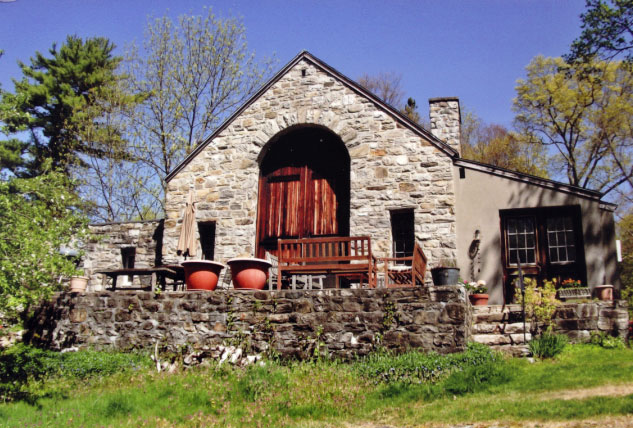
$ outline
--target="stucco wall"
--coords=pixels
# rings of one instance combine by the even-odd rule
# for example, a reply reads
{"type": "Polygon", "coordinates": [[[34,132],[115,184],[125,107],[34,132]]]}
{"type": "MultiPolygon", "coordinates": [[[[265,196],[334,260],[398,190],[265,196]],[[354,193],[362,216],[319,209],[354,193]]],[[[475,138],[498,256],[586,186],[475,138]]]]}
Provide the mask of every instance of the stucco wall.
{"type": "Polygon", "coordinates": [[[163,255],[167,262],[177,262],[176,249],[185,199],[190,188],[194,189],[197,203],[197,221],[216,221],[216,244],[215,259],[222,262],[239,255],[254,255],[255,249],[259,166],[262,150],[276,135],[295,126],[312,125],[325,128],[338,136],[344,144],[351,158],[350,187],[350,235],[371,235],[374,254],[388,257],[391,253],[390,209],[414,208],[416,238],[421,242],[431,264],[443,257],[454,257],[456,245],[453,180],[451,159],[428,141],[404,126],[373,102],[351,89],[311,62],[303,59],[293,67],[225,129],[169,182],[166,197],[166,213],[163,255]]]}
{"type": "Polygon", "coordinates": [[[535,185],[466,168],[464,178],[460,180],[459,167],[455,165],[454,170],[456,198],[458,253],[458,263],[464,280],[483,279],[488,283],[491,304],[503,304],[503,297],[502,241],[499,210],[508,209],[576,205],[580,206],[588,285],[592,287],[602,284],[611,284],[619,288],[615,247],[615,230],[612,210],[600,208],[600,202],[561,191],[545,188],[535,185]],[[471,261],[467,254],[476,229],[481,230],[480,258],[475,260],[475,278],[471,278],[471,261]]]}

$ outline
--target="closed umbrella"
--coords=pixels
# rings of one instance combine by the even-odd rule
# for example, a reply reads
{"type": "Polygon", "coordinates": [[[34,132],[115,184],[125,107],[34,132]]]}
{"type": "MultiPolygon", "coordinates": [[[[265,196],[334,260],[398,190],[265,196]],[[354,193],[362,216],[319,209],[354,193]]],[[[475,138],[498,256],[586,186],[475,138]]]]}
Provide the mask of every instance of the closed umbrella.
{"type": "Polygon", "coordinates": [[[197,241],[195,235],[195,205],[193,193],[190,189],[187,199],[182,221],[182,225],[177,248],[177,254],[182,254],[186,257],[195,257],[197,250],[197,241]]]}

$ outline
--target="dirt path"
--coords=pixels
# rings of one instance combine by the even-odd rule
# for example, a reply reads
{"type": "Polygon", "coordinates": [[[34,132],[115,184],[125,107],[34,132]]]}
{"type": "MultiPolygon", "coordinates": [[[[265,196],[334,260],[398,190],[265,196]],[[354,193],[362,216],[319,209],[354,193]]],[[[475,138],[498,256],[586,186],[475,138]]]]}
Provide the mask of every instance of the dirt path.
{"type": "MultiPolygon", "coordinates": [[[[544,422],[538,421],[504,422],[498,421],[451,425],[439,423],[431,423],[419,425],[407,425],[406,428],[520,428],[591,428],[595,427],[606,428],[633,428],[633,414],[625,416],[608,416],[572,421],[548,421],[544,422]]],[[[592,397],[610,396],[615,397],[633,394],[633,383],[614,385],[606,385],[590,388],[555,391],[539,394],[537,400],[552,400],[556,399],[571,400],[575,399],[580,400],[592,397]]],[[[405,428],[405,426],[371,423],[345,424],[345,428],[405,428]]]]}

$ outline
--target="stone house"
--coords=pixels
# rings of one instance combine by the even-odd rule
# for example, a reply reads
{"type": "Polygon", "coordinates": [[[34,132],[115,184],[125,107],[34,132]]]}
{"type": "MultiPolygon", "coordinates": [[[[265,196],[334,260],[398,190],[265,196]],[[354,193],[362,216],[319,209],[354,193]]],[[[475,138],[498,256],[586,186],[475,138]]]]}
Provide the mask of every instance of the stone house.
{"type": "MultiPolygon", "coordinates": [[[[601,200],[600,193],[463,159],[460,155],[460,110],[458,98],[430,98],[431,131],[422,128],[364,88],[308,52],[299,53],[167,176],[166,217],[157,227],[162,228],[161,243],[153,244],[164,264],[183,261],[176,251],[183,211],[188,193],[194,191],[201,249],[196,256],[223,261],[241,255],[263,256],[266,251],[274,251],[279,237],[371,236],[374,254],[379,257],[408,254],[416,241],[420,242],[432,268],[444,259],[455,259],[464,280],[487,280],[493,304],[508,301],[518,253],[527,274],[540,278],[573,277],[588,285],[618,284],[615,250],[614,206],[601,200]]],[[[96,247],[87,257],[88,265],[103,258],[96,247]]]]}

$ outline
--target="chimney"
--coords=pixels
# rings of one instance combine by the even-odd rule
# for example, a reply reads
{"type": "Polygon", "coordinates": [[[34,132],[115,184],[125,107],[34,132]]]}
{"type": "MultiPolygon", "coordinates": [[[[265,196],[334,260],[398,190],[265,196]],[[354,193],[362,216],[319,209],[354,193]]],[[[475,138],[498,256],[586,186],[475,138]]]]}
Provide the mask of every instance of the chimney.
{"type": "Polygon", "coordinates": [[[449,146],[458,151],[461,157],[461,147],[460,143],[461,135],[461,117],[459,101],[458,97],[442,97],[440,98],[433,98],[429,99],[429,112],[431,132],[434,136],[448,144],[449,146]]]}

